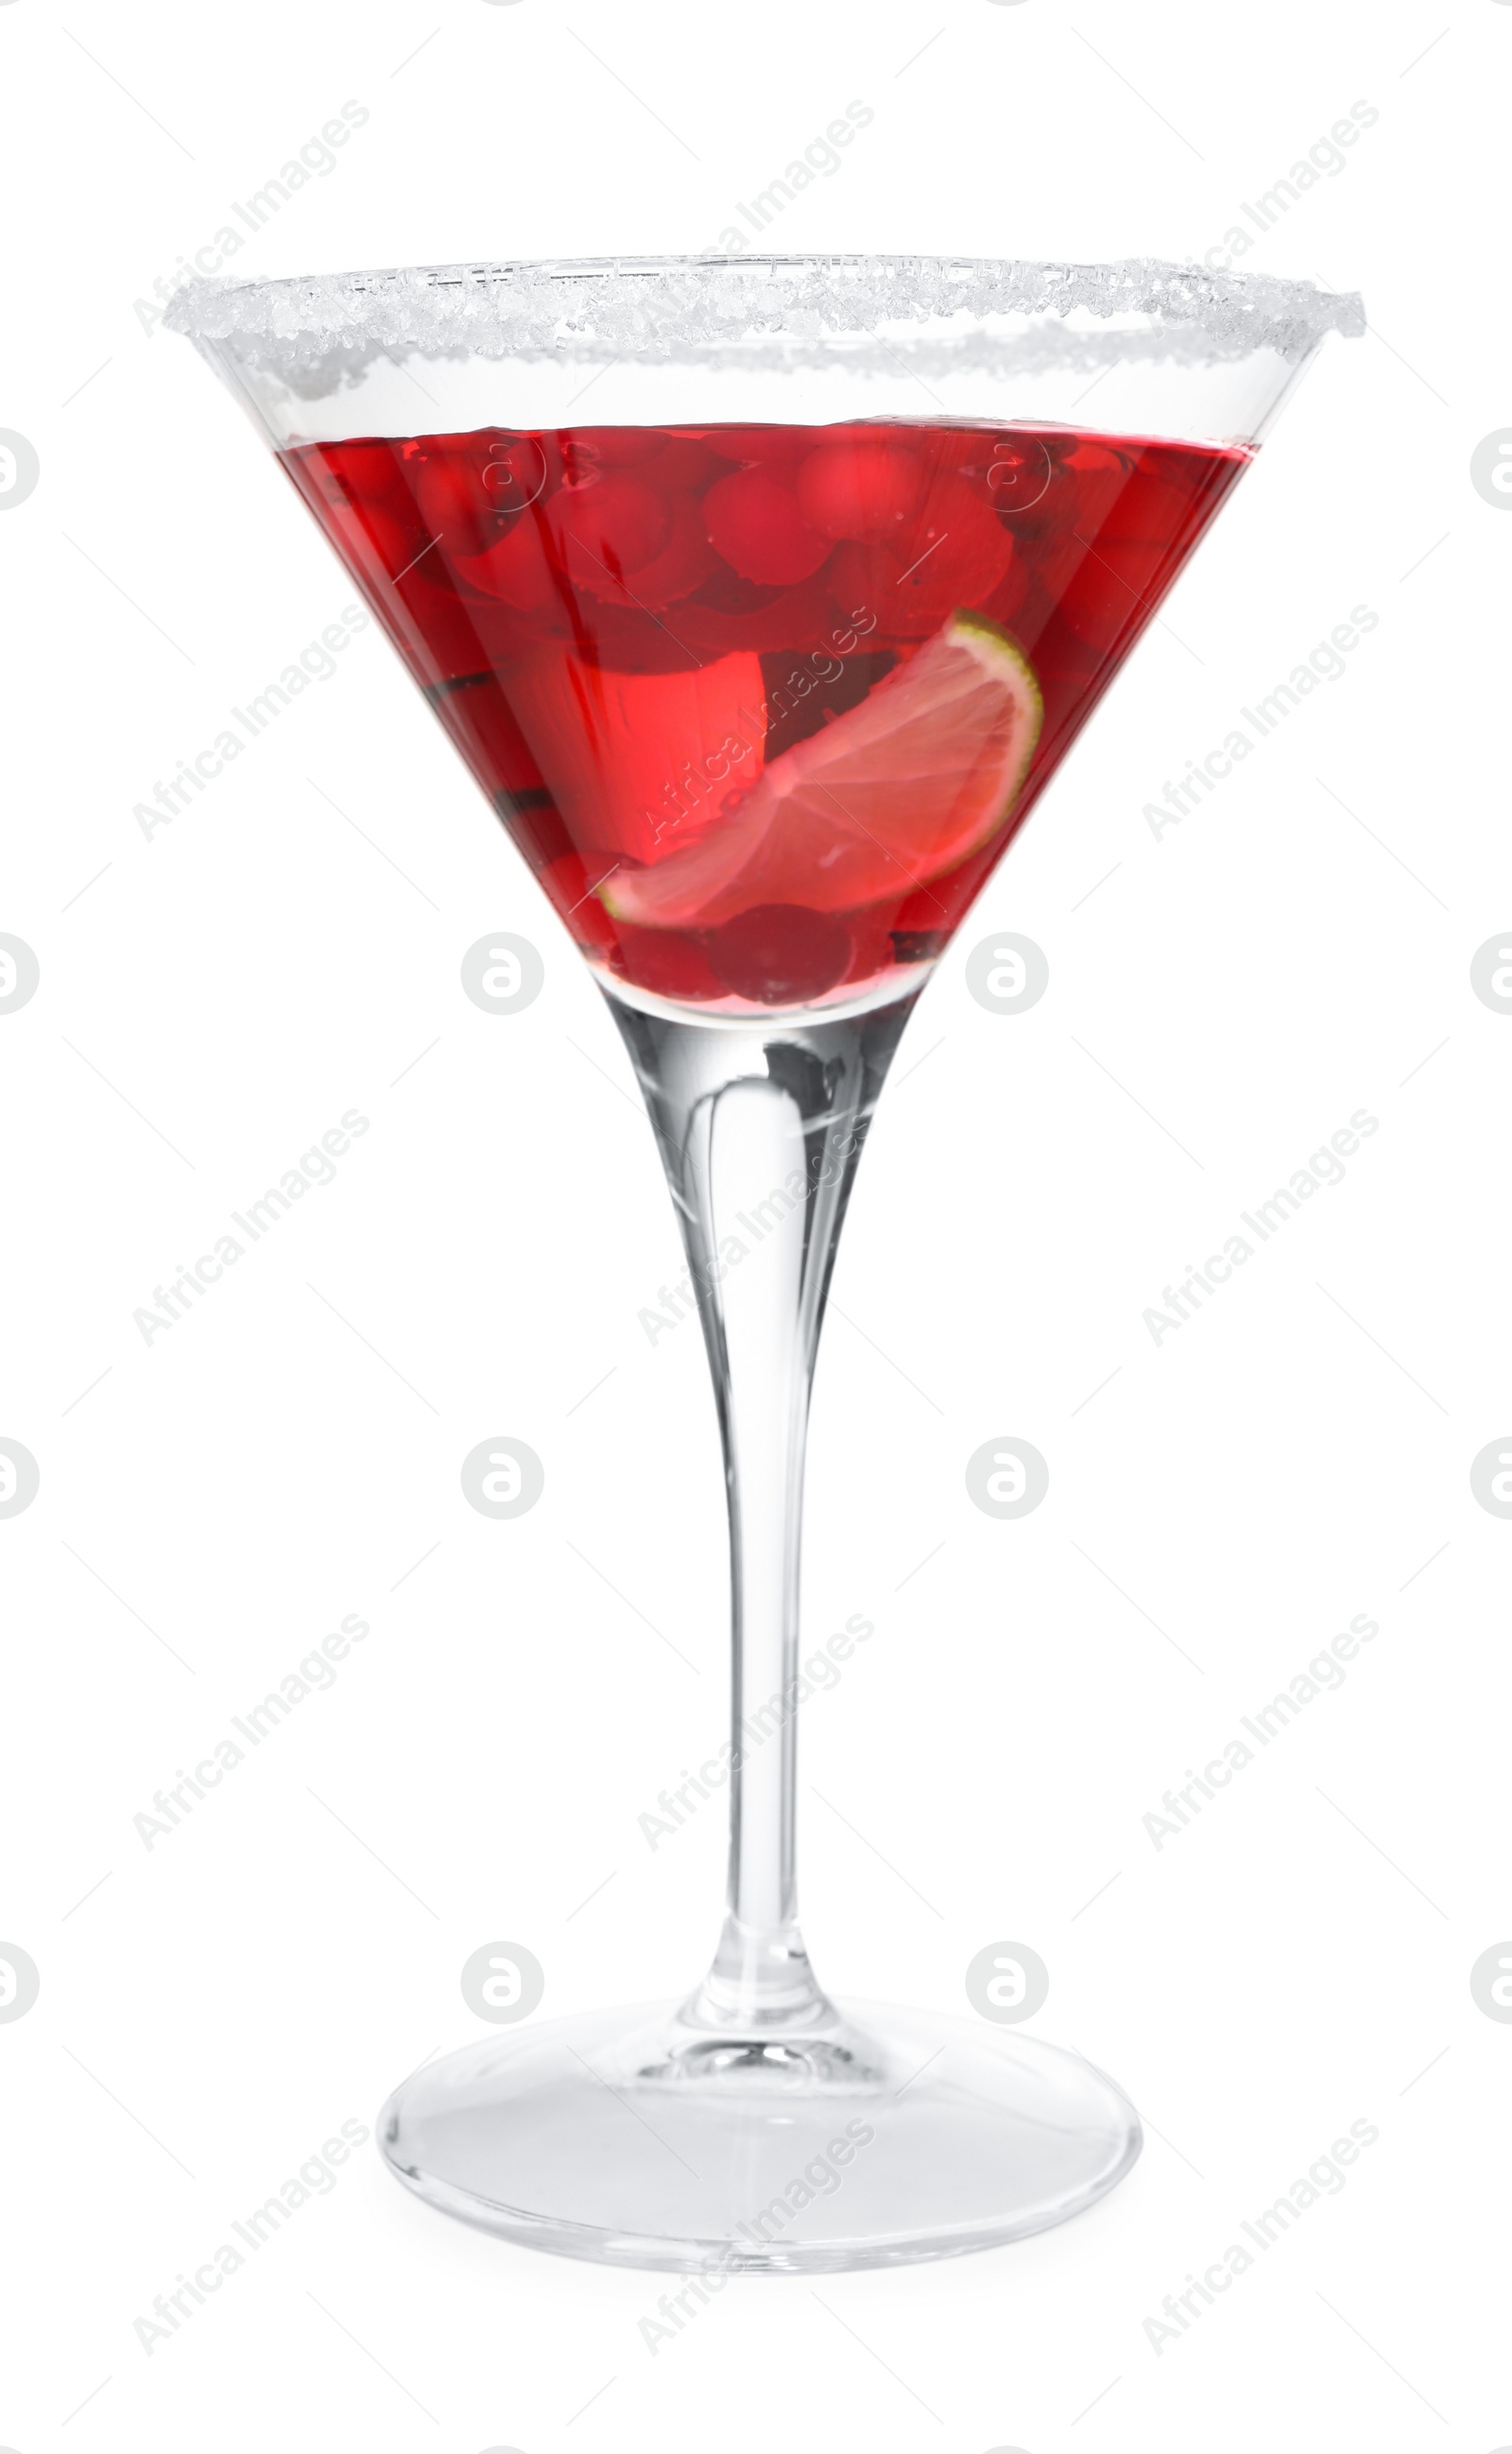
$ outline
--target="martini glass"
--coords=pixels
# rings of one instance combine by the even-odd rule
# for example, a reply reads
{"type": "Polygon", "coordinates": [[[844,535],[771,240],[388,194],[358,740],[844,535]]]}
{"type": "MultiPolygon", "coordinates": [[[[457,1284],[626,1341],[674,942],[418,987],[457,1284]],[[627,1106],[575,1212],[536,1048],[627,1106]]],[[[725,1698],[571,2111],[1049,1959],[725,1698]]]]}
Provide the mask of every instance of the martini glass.
{"type": "MultiPolygon", "coordinates": [[[[1180,268],[835,256],[492,264],[190,288],[169,311],[252,413],[590,964],[624,1036],[666,1167],[713,1370],[727,1471],[734,1629],[731,1739],[696,1783],[730,1791],[729,1905],[710,1971],[687,2001],[532,2025],[461,2049],[405,2082],[380,2116],[380,2147],[396,2176],[433,2205],[523,2243],[617,2264],[694,2270],[703,2298],[735,2271],[828,2271],[952,2256],[1054,2225],[1109,2191],[1139,2152],[1139,2117],[1116,2084],[1075,2054],[997,2024],[829,2000],[809,1963],[797,1923],[794,1849],[801,1479],[810,1384],[836,1246],[871,1116],[906,1020],[943,947],[1326,332],[1363,329],[1358,299],[1180,268]]],[[[1011,2005],[1023,1972],[1003,1967],[994,2000],[1011,2005]]]]}

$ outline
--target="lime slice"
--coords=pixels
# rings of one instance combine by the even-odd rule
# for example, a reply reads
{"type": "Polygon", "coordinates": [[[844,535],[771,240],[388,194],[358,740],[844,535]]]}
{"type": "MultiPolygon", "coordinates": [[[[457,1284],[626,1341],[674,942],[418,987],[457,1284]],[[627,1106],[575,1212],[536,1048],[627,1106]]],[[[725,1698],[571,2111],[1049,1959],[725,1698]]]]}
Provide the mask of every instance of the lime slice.
{"type": "Polygon", "coordinates": [[[881,901],[954,868],[996,833],[1013,805],[1038,738],[1043,704],[1033,670],[1012,639],[983,616],[958,612],[906,664],[891,672],[854,708],[775,759],[734,813],[698,840],[636,872],[616,872],[598,891],[614,917],[643,926],[715,928],[751,907],[781,903],[837,913],[881,901]]]}

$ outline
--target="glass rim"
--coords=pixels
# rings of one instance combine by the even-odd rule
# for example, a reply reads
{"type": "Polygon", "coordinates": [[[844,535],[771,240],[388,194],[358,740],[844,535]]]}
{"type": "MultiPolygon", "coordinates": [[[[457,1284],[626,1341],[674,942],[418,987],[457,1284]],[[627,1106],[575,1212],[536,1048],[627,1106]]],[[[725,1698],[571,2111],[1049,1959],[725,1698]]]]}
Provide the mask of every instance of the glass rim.
{"type": "Polygon", "coordinates": [[[1360,293],[1328,292],[1315,283],[1137,257],[1099,264],[928,254],[783,251],[720,254],[475,259],[444,265],[292,275],[199,277],[182,285],[168,304],[166,325],[196,341],[272,352],[402,351],[446,356],[469,353],[595,358],[713,352],[781,334],[773,309],[790,305],[811,341],[843,352],[882,327],[944,333],[966,316],[979,330],[999,318],[1050,327],[1075,317],[1179,338],[1224,357],[1269,350],[1290,360],[1307,355],[1330,331],[1354,338],[1366,329],[1360,293]]]}

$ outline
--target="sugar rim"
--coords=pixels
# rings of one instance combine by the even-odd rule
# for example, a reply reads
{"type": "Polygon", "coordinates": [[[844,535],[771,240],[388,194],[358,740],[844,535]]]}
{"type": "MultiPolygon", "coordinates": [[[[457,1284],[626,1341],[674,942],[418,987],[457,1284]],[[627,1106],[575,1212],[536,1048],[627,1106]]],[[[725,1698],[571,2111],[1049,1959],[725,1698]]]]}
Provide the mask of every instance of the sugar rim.
{"type": "Polygon", "coordinates": [[[1238,275],[1139,258],[1097,266],[954,256],[776,255],[520,260],[244,280],[233,276],[192,280],[171,296],[164,322],[201,343],[232,343],[234,354],[288,368],[403,352],[432,356],[482,355],[600,362],[610,358],[700,359],[796,346],[807,355],[855,352],[884,325],[901,344],[958,342],[976,326],[974,356],[996,345],[1006,357],[1021,336],[982,332],[982,320],[998,316],[1144,318],[1144,337],[1175,341],[1182,354],[1228,358],[1268,349],[1290,360],[1305,355],[1330,330],[1351,338],[1366,329],[1361,297],[1268,275],[1238,275]]]}

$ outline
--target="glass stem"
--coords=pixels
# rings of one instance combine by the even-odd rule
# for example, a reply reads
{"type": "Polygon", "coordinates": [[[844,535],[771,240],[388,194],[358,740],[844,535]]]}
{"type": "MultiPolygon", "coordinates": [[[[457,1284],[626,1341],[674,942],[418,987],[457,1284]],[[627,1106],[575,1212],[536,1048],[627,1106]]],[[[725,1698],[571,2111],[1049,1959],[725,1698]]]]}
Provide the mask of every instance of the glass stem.
{"type": "Polygon", "coordinates": [[[917,990],[846,1019],[695,1021],[654,1015],[610,997],[642,1087],[679,1219],[713,1373],[725,1459],[731,1551],[733,1644],[730,1874],[726,1918],[711,1972],[682,2016],[698,2026],[746,2034],[797,2029],[830,2018],[832,2009],[813,1976],[796,1921],[795,1835],[800,1534],[805,1437],[814,1362],[837,1239],[872,1112],[917,990]]]}

